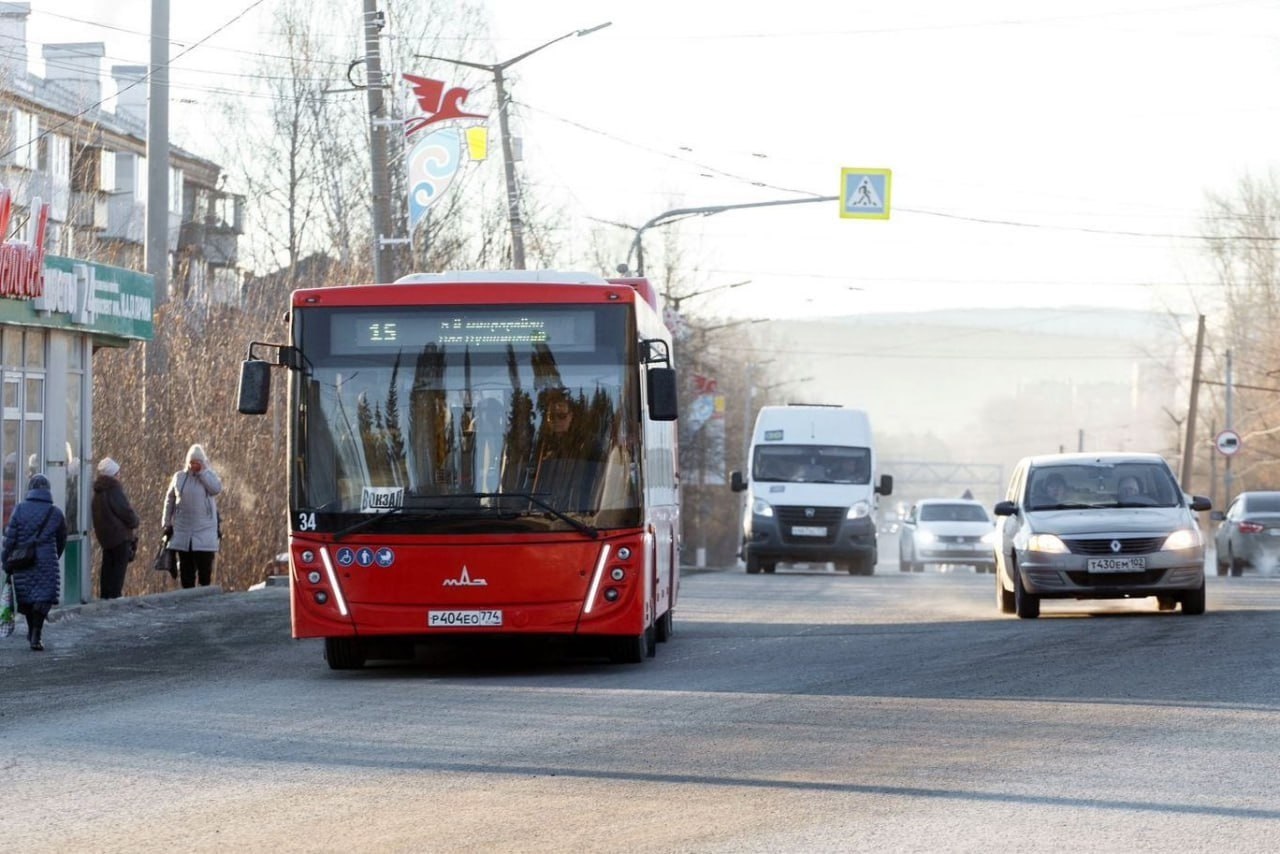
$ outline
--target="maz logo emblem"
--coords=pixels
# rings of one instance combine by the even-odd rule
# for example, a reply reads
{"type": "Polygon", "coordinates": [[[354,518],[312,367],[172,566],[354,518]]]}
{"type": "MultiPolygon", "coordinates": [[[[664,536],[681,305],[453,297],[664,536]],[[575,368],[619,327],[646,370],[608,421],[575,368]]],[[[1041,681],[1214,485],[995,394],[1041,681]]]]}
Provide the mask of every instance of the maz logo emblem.
{"type": "Polygon", "coordinates": [[[466,586],[483,587],[487,586],[487,580],[482,578],[471,579],[467,567],[464,565],[461,571],[459,578],[455,579],[450,578],[443,581],[443,586],[466,586]]]}

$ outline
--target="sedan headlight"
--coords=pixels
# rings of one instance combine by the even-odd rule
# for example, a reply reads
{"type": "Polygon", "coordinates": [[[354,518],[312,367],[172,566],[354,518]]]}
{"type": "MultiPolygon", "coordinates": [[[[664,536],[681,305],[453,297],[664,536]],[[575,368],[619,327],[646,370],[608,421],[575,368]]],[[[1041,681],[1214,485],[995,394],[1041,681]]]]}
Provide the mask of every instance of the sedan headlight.
{"type": "Polygon", "coordinates": [[[981,544],[994,546],[997,542],[998,539],[996,531],[992,531],[983,535],[980,540],[981,544]]]}
{"type": "Polygon", "coordinates": [[[755,498],[752,504],[752,514],[768,517],[772,517],[774,513],[772,506],[767,502],[759,498],[755,498]]]}
{"type": "Polygon", "coordinates": [[[870,515],[870,504],[865,501],[858,501],[848,509],[846,516],[847,519],[857,519],[864,518],[870,515]]]}
{"type": "Polygon", "coordinates": [[[1169,535],[1162,546],[1162,550],[1183,550],[1201,547],[1204,539],[1197,528],[1184,528],[1176,531],[1169,535]]]}
{"type": "Polygon", "coordinates": [[[1051,534],[1034,534],[1029,538],[1027,548],[1029,551],[1033,551],[1045,553],[1062,554],[1068,553],[1070,551],[1060,538],[1051,534]]]}

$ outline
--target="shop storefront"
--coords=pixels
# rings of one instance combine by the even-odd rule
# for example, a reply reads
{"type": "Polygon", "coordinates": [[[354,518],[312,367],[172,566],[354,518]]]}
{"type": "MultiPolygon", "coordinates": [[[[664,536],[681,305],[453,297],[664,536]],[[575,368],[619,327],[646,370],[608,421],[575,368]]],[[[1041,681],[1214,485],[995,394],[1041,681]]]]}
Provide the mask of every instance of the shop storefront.
{"type": "Polygon", "coordinates": [[[94,595],[90,582],[92,566],[90,498],[93,476],[92,353],[99,346],[123,347],[152,338],[153,278],[149,275],[100,264],[44,254],[24,243],[0,244],[0,371],[3,387],[0,421],[0,459],[4,459],[0,506],[5,524],[24,492],[31,472],[43,471],[49,479],[54,499],[66,512],[69,536],[63,564],[62,603],[88,602],[94,595]]]}

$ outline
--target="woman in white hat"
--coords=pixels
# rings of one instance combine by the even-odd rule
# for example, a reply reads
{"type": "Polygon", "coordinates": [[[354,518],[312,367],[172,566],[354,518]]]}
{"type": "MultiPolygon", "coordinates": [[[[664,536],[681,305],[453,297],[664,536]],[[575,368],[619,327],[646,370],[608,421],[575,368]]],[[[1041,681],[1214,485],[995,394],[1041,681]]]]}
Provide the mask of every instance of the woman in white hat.
{"type": "Polygon", "coordinates": [[[91,505],[94,532],[103,553],[100,575],[99,596],[103,599],[113,599],[122,596],[128,564],[136,552],[137,532],[140,522],[124,491],[119,477],[121,468],[118,462],[106,456],[98,464],[91,505]]]}
{"type": "Polygon", "coordinates": [[[218,511],[215,497],[223,490],[220,478],[209,465],[206,453],[201,445],[193,444],[187,453],[186,467],[173,475],[166,493],[162,522],[168,548],[177,553],[178,567],[182,588],[194,587],[198,579],[200,586],[208,586],[211,582],[214,559],[219,547],[218,511]]]}

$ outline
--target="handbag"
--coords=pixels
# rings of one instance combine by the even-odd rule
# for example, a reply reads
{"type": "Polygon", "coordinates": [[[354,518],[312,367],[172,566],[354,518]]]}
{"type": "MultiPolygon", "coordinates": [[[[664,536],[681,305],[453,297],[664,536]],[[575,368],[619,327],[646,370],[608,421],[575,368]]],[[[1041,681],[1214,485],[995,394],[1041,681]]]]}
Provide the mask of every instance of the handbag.
{"type": "Polygon", "coordinates": [[[136,559],[138,547],[138,540],[135,538],[128,541],[127,562],[130,563],[136,559]]]}
{"type": "Polygon", "coordinates": [[[35,568],[37,563],[36,548],[44,533],[45,528],[54,509],[50,507],[46,514],[36,535],[31,541],[15,545],[4,565],[5,571],[11,575],[16,573],[28,571],[35,568]]]}
{"type": "Polygon", "coordinates": [[[162,542],[153,560],[153,569],[156,571],[169,573],[171,577],[176,578],[178,574],[177,567],[177,553],[167,548],[167,540],[162,542]]]}

